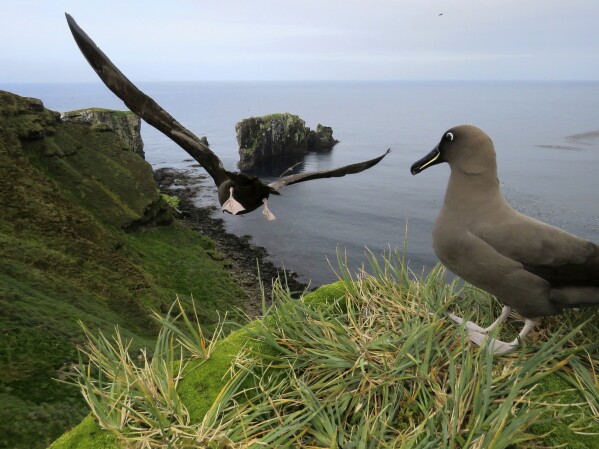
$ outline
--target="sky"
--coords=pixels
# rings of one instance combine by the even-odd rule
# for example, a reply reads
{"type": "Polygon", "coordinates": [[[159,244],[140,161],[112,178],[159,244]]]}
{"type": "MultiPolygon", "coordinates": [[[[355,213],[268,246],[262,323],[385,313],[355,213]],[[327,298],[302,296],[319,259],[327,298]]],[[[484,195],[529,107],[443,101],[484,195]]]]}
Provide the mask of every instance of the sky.
{"type": "Polygon", "coordinates": [[[0,83],[28,82],[96,82],[96,76],[81,55],[69,32],[64,15],[67,11],[120,69],[133,81],[346,80],[599,80],[599,0],[220,0],[103,0],[99,1],[63,0],[3,0],[1,5],[2,25],[0,29],[0,83]]]}

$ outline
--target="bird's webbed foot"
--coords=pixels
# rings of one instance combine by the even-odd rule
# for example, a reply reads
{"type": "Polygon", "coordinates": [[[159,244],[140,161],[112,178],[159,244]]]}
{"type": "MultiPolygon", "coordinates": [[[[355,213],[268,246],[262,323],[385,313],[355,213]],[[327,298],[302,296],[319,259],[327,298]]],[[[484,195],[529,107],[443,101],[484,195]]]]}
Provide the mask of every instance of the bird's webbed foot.
{"type": "Polygon", "coordinates": [[[489,327],[483,328],[471,321],[464,322],[463,318],[460,317],[452,313],[448,313],[448,317],[458,324],[464,323],[465,327],[470,331],[474,331],[482,334],[486,334],[492,331],[497,326],[505,321],[511,312],[511,308],[508,306],[504,306],[500,315],[489,327]]]}
{"type": "Polygon", "coordinates": [[[490,338],[485,334],[469,331],[468,334],[469,340],[478,345],[479,346],[484,346],[486,343],[489,352],[496,355],[504,355],[512,352],[517,349],[520,345],[520,338],[517,338],[511,342],[505,342],[501,340],[490,338]]]}
{"type": "Polygon", "coordinates": [[[233,194],[233,186],[229,190],[230,194],[229,198],[222,204],[221,210],[226,211],[234,215],[235,215],[245,210],[245,209],[239,202],[234,199],[233,194]]]}
{"type": "Polygon", "coordinates": [[[471,321],[464,321],[464,319],[452,313],[448,313],[448,317],[452,320],[458,324],[464,324],[464,326],[468,329],[469,333],[472,332],[479,333],[483,335],[487,333],[485,328],[483,328],[479,326],[475,323],[471,321]]]}
{"type": "MultiPolygon", "coordinates": [[[[463,323],[468,330],[468,339],[479,346],[487,345],[489,352],[496,355],[504,355],[512,352],[521,346],[521,341],[537,323],[537,320],[525,319],[525,324],[518,337],[511,342],[504,342],[504,341],[487,337],[488,333],[509,315],[509,309],[504,308],[501,315],[492,325],[487,328],[482,328],[471,321],[463,323]]],[[[451,319],[460,324],[464,322],[462,318],[452,314],[448,314],[451,319]]]]}
{"type": "Polygon", "coordinates": [[[268,207],[267,200],[265,197],[262,201],[264,205],[264,208],[262,212],[265,216],[269,222],[270,221],[276,220],[276,218],[274,214],[272,213],[268,207]]]}

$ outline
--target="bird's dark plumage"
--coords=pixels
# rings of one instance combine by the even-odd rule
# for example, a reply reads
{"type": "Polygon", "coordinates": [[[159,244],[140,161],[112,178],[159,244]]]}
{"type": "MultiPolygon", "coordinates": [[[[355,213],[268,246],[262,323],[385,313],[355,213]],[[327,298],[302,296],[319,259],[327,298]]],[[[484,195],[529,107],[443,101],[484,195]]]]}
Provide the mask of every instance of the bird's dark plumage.
{"type": "MultiPolygon", "coordinates": [[[[530,321],[542,316],[553,315],[566,307],[599,306],[599,247],[593,243],[524,215],[511,208],[501,193],[498,180],[495,153],[491,139],[481,130],[464,124],[446,131],[438,145],[427,155],[412,165],[411,170],[414,175],[433,165],[446,162],[450,165],[451,173],[443,205],[434,226],[433,241],[435,252],[445,266],[468,282],[493,294],[508,307],[514,309],[530,321]]],[[[471,323],[470,329],[482,330],[471,323]]]]}
{"type": "MultiPolygon", "coordinates": [[[[267,185],[257,178],[240,173],[236,173],[225,170],[221,160],[196,136],[176,120],[153,100],[134,85],[110,60],[97,46],[89,36],[81,29],[70,15],[66,14],[68,25],[79,48],[89,63],[106,86],[122,100],[130,110],[178,144],[208,172],[218,188],[219,201],[226,211],[236,214],[251,212],[266,202],[269,194],[278,194],[278,190],[287,185],[320,178],[337,177],[360,172],[377,164],[389,151],[377,158],[331,170],[296,174],[283,177],[267,185]]],[[[271,220],[275,218],[266,208],[265,213],[271,220]]]]}

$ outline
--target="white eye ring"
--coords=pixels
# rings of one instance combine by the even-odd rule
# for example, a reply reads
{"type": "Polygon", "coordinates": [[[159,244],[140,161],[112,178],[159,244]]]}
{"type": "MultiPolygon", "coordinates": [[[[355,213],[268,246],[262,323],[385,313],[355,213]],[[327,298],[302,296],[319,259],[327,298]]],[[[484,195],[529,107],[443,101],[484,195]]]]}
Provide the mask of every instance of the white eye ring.
{"type": "Polygon", "coordinates": [[[446,134],[446,138],[447,138],[451,141],[453,141],[454,138],[453,133],[449,132],[446,134]]]}

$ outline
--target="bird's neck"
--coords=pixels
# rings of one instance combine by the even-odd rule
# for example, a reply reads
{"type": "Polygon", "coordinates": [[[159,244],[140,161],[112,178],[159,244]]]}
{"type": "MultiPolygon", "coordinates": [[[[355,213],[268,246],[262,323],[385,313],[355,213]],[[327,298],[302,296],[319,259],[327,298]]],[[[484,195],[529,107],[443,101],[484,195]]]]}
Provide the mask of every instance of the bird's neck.
{"type": "Polygon", "coordinates": [[[478,215],[488,210],[495,210],[498,208],[509,207],[501,192],[496,169],[486,171],[482,173],[470,175],[452,170],[449,180],[445,196],[443,207],[444,212],[456,213],[460,214],[474,212],[478,215]]]}

